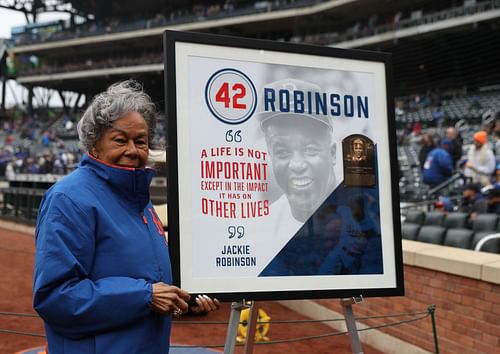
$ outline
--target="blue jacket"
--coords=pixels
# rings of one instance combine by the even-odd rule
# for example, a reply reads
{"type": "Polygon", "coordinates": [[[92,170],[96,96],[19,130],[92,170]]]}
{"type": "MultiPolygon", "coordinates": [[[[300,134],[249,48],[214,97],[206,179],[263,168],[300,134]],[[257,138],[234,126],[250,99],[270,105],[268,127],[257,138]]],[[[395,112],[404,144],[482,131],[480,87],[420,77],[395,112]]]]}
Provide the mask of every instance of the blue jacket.
{"type": "Polygon", "coordinates": [[[425,161],[423,171],[423,179],[424,183],[429,185],[433,187],[447,180],[451,176],[453,168],[451,155],[444,148],[438,147],[429,152],[425,161]]]}
{"type": "Polygon", "coordinates": [[[89,156],[85,156],[76,170],[57,183],[47,191],[40,206],[36,229],[36,252],[34,282],[34,307],[44,321],[50,354],[107,353],[168,353],[171,322],[171,317],[161,315],[151,311],[152,283],[162,281],[168,284],[172,283],[170,262],[167,242],[160,222],[149,199],[149,186],[154,173],[148,169],[143,170],[123,168],[108,165],[89,156]]]}

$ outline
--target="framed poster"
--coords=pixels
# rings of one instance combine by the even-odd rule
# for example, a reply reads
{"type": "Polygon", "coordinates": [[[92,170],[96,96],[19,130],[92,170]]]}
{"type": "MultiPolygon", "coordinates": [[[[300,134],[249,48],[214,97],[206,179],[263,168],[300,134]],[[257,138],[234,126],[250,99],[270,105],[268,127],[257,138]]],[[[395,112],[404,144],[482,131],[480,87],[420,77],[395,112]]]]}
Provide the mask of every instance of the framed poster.
{"type": "Polygon", "coordinates": [[[164,35],[166,99],[168,123],[168,159],[169,167],[168,196],[169,240],[175,284],[194,294],[205,293],[226,301],[342,297],[355,296],[390,296],[403,294],[403,278],[393,99],[391,91],[391,56],[387,54],[201,34],[166,31],[164,35]]]}

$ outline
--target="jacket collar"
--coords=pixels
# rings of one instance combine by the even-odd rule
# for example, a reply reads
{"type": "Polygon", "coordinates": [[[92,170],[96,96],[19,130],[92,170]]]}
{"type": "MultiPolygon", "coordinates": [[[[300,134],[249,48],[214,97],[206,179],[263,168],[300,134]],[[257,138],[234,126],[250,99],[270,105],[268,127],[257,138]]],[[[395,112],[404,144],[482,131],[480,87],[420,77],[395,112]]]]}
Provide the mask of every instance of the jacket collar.
{"type": "Polygon", "coordinates": [[[103,180],[122,197],[133,204],[139,211],[143,210],[149,202],[149,190],[152,179],[155,173],[153,169],[149,168],[141,169],[124,167],[108,164],[88,154],[83,157],[78,168],[88,168],[94,172],[99,177],[103,180]]]}

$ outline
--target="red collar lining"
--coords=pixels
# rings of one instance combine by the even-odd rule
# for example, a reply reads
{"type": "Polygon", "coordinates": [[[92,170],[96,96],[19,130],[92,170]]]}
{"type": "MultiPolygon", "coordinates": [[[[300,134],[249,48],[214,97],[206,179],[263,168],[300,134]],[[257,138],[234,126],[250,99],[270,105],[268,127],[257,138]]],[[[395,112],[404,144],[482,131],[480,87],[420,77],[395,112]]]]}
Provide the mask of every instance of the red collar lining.
{"type": "Polygon", "coordinates": [[[110,167],[124,170],[131,171],[139,170],[141,169],[122,166],[111,164],[99,159],[94,156],[89,152],[88,155],[90,158],[98,162],[110,167]]]}

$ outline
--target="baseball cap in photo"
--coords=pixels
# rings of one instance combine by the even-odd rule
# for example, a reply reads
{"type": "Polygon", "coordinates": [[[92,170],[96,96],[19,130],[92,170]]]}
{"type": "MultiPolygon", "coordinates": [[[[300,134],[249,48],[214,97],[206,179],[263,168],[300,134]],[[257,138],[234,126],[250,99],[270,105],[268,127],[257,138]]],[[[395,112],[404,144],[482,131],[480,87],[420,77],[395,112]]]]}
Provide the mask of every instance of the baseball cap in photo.
{"type": "Polygon", "coordinates": [[[284,117],[306,119],[323,124],[331,129],[332,128],[330,116],[323,114],[316,114],[315,99],[315,95],[324,93],[321,87],[313,83],[295,79],[288,78],[267,84],[263,87],[264,96],[260,101],[260,106],[257,115],[263,129],[274,119],[284,117]]]}

